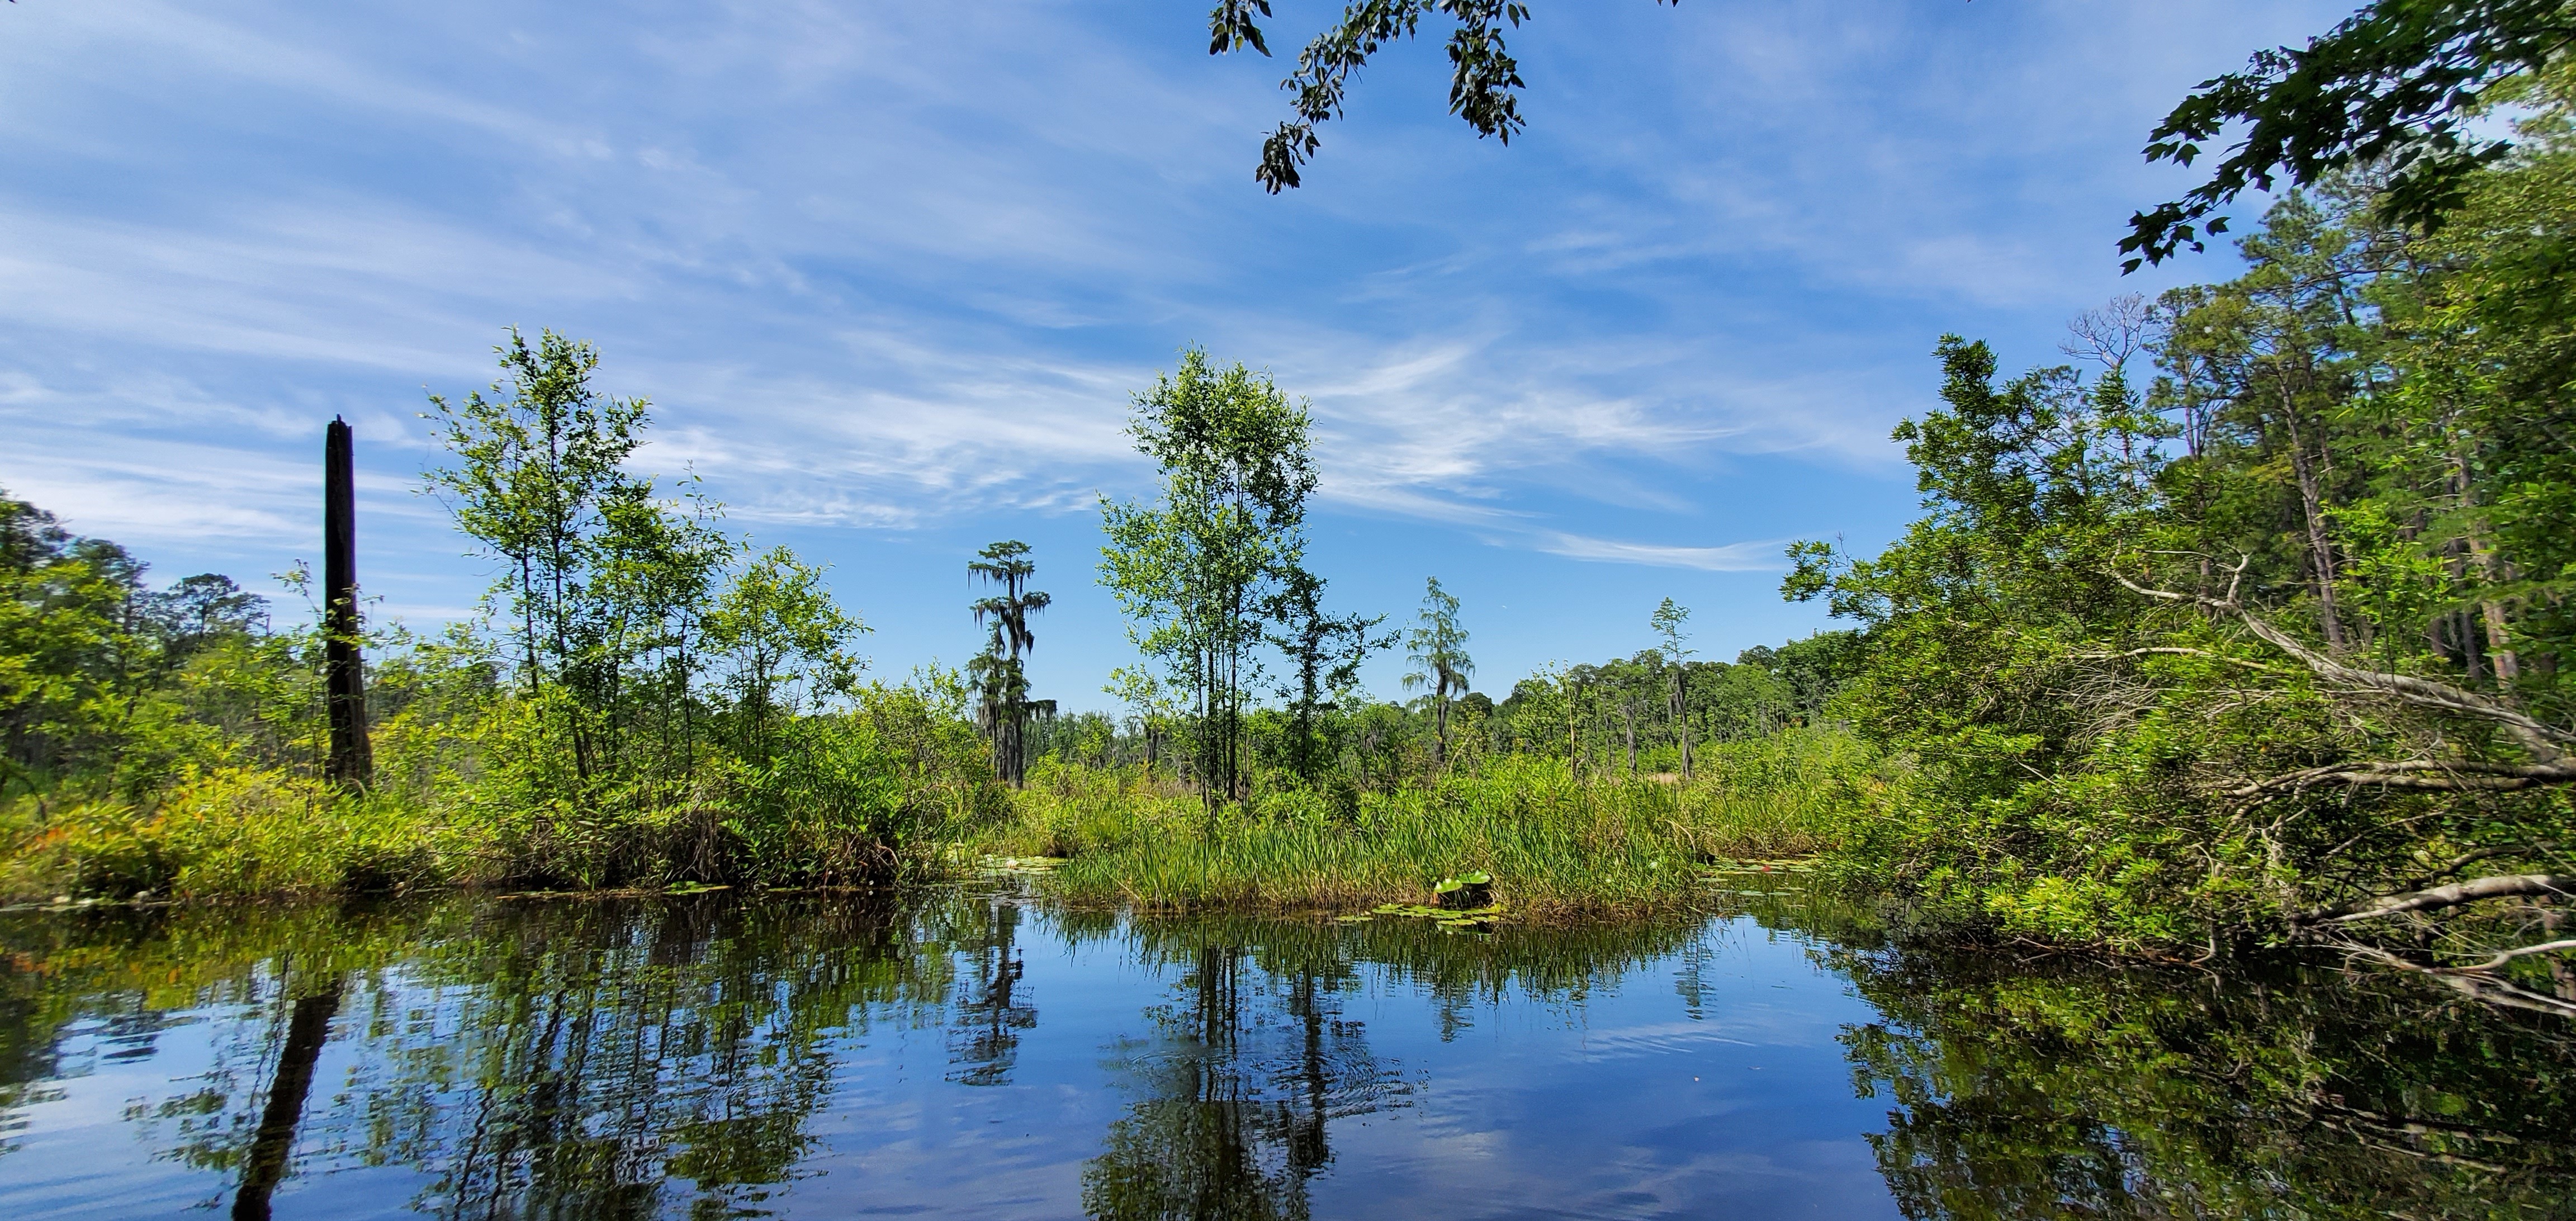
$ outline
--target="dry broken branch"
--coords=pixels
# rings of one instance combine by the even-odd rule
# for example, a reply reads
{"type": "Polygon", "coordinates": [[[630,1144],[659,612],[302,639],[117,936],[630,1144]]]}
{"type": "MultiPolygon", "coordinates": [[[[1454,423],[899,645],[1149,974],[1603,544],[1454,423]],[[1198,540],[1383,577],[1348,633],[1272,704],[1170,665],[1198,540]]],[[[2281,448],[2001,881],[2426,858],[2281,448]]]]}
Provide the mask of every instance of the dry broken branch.
{"type": "Polygon", "coordinates": [[[2563,939],[2500,951],[2484,963],[2450,969],[2466,972],[2491,972],[2519,958],[2537,954],[2576,949],[2576,939],[2563,939]]]}
{"type": "MultiPolygon", "coordinates": [[[[2569,748],[2576,747],[2576,737],[2540,721],[2498,699],[2435,680],[2352,668],[2308,646],[2235,600],[2233,581],[2227,599],[2155,589],[2137,584],[2114,572],[2113,579],[2133,592],[2149,598],[2198,606],[2233,616],[2254,635],[2293,657],[2321,678],[2357,690],[2375,693],[2415,706],[2436,709],[2485,720],[2505,730],[2543,764],[2567,763],[2569,748]]],[[[2567,778],[2576,780],[2576,769],[2567,778]]]]}
{"type": "Polygon", "coordinates": [[[2455,906],[2488,899],[2537,895],[2576,895],[2576,876],[2537,874],[2497,875],[2397,895],[2381,896],[2291,916],[2292,924],[2342,923],[2455,906]]]}
{"type": "Polygon", "coordinates": [[[2415,760],[2392,762],[2355,762],[2319,766],[2251,783],[2229,791],[2230,798],[2253,799],[2318,785],[2371,786],[2422,791],[2485,792],[2515,791],[2557,784],[2576,783],[2576,765],[2565,763],[2521,765],[2458,761],[2415,760]]]}

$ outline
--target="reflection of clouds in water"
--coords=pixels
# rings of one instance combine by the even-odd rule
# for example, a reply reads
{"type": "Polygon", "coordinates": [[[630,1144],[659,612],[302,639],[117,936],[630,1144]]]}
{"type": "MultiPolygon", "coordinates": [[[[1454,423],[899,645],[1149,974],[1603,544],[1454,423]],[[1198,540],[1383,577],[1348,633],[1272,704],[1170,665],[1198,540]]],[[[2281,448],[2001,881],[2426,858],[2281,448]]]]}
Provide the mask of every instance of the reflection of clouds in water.
{"type": "MultiPolygon", "coordinates": [[[[1393,1217],[1435,1212],[1460,1200],[1518,1199],[1552,1215],[1894,1216],[1894,1210],[1853,1132],[1867,1128],[1877,1112],[1849,1095],[1848,1070],[1835,1036],[1870,1011],[1843,995],[1841,981],[1814,968],[1802,939],[1776,943],[1749,921],[1717,921],[1692,938],[1611,977],[1584,983],[1579,1005],[1518,998],[1488,1007],[1474,1033],[1451,1045],[1471,1048],[1473,1071],[1433,1073],[1416,1112],[1337,1163],[1326,1206],[1357,1197],[1393,1217]],[[1696,967],[1699,1021],[1686,982],[1696,967]]],[[[1388,1016],[1380,1009],[1379,1040],[1402,1053],[1437,1035],[1418,1015],[1405,1022],[1388,1016]]]]}
{"type": "Polygon", "coordinates": [[[2452,1216],[2479,1192],[2518,1202],[2566,1198],[2565,1091],[2527,1088],[2574,1073],[2564,1039],[2331,976],[2245,978],[1840,948],[1831,935],[1740,920],[1447,935],[1422,925],[1054,912],[946,890],[916,895],[712,897],[673,902],[446,899],[384,911],[283,908],[0,915],[0,1133],[0,1215],[159,1215],[225,1199],[287,1042],[293,1001],[327,978],[347,981],[278,1197],[280,1215],[680,1214],[700,1207],[805,1216],[919,1212],[975,1217],[1307,1214],[1353,1218],[1530,1215],[1895,1216],[1890,1181],[1928,1217],[1951,1205],[2038,1216],[2046,1200],[2083,1199],[2116,1216],[2143,1199],[2255,1200],[2452,1216]],[[2506,1178],[2425,1159],[2452,1129],[2347,1131],[2426,1097],[2464,1100],[2445,1125],[2513,1137],[2471,1151],[2515,1166],[2506,1178]],[[2246,1055],[2283,1070],[2246,1081],[2246,1055]]]}

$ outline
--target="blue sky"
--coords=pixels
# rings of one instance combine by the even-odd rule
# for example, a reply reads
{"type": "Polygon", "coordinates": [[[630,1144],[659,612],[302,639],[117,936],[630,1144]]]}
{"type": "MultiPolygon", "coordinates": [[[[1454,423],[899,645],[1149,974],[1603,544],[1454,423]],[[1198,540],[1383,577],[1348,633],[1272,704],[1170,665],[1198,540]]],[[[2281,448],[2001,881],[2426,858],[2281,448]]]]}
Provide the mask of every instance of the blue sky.
{"type": "MultiPolygon", "coordinates": [[[[423,396],[483,386],[503,326],[552,327],[601,345],[603,390],[653,399],[658,426],[640,469],[701,475],[738,530],[830,563],[835,591],[876,629],[863,648],[882,674],[975,651],[963,562],[986,541],[1027,539],[1053,595],[1032,668],[1042,694],[1093,707],[1105,672],[1131,658],[1113,602],[1094,582],[1098,498],[1148,492],[1152,473],[1122,434],[1130,399],[1189,342],[1266,370],[1313,407],[1321,482],[1312,553],[1340,607],[1410,617],[1429,574],[1463,598],[1481,687],[1498,691],[1541,662],[1631,653],[1663,596],[1690,605],[1706,656],[1823,627],[1821,613],[1776,598],[1783,541],[1837,535],[1866,550],[1899,532],[1916,499],[1889,428],[1933,401],[1932,343],[1946,330],[1994,341],[2008,367],[2056,362],[2065,319],[2116,294],[2228,274],[2217,253],[2123,280],[2112,249],[2125,217],[2191,181],[2136,155],[2148,127],[2195,82],[2330,26],[2351,4],[1862,0],[1823,4],[1542,0],[1518,37],[1530,130],[1506,149],[1448,117],[1438,44],[1402,46],[1371,67],[1301,190],[1272,198],[1250,180],[1260,137],[1283,114],[1280,60],[1205,56],[1205,0],[943,3],[788,0],[394,4],[20,0],[0,22],[0,486],[137,551],[162,579],[213,569],[251,582],[317,552],[321,425],[344,414],[358,430],[364,583],[416,625],[469,614],[486,572],[417,487],[431,450],[423,396]]],[[[1288,53],[1340,6],[1283,0],[1271,44],[1288,53]]],[[[1402,662],[1385,659],[1367,677],[1393,695],[1402,662]]]]}

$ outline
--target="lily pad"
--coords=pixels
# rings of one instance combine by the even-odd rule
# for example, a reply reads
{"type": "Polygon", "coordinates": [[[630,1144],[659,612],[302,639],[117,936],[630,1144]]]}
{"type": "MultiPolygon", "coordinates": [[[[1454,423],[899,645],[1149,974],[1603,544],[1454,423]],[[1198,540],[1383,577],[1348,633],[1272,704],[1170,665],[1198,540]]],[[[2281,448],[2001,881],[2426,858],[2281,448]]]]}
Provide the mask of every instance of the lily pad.
{"type": "Polygon", "coordinates": [[[1479,870],[1441,879],[1434,889],[1435,901],[1442,909],[1461,910],[1483,907],[1491,902],[1492,879],[1489,873],[1479,870]]]}
{"type": "Polygon", "coordinates": [[[1387,903],[1373,909],[1372,915],[1425,919],[1444,925],[1460,923],[1480,925],[1490,923],[1506,914],[1506,906],[1497,903],[1477,908],[1463,910],[1415,904],[1387,903]]]}

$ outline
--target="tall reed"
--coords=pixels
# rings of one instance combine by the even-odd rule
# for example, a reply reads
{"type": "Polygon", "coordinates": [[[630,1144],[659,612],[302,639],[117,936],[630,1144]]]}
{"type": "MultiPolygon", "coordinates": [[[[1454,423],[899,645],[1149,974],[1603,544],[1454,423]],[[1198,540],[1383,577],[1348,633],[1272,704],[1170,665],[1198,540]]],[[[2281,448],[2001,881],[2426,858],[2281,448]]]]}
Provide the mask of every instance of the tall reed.
{"type": "Polygon", "coordinates": [[[1540,914],[1634,912],[1689,904],[1702,885],[1700,864],[1716,858],[1768,858],[1818,853],[1836,846],[1855,811],[1882,782],[1880,761],[1847,734],[1801,730],[1713,749],[1700,775],[1687,783],[1655,778],[1577,778],[1562,761],[1508,756],[1424,787],[1361,795],[1355,809],[1336,813],[1323,795],[1292,789],[1268,793],[1208,821],[1199,803],[1175,785],[1151,786],[1133,774],[1060,767],[1040,770],[1018,797],[1015,822],[987,843],[992,850],[1068,857],[1051,884],[1069,898],[1129,901],[1156,907],[1235,905],[1344,908],[1387,902],[1429,902],[1439,879],[1474,869],[1492,874],[1497,897],[1517,910],[1540,914]]]}

